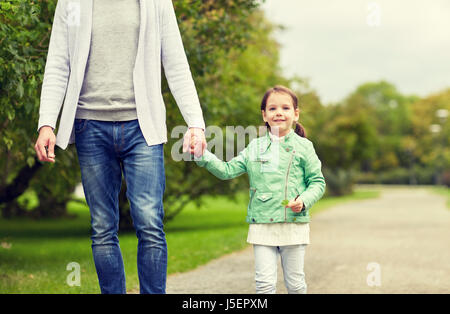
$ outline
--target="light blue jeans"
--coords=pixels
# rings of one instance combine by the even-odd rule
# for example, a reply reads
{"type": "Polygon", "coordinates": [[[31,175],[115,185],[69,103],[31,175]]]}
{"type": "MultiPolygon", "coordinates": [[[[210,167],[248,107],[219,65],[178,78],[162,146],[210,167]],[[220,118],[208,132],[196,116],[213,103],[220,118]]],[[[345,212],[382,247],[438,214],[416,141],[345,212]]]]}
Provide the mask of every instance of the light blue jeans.
{"type": "Polygon", "coordinates": [[[254,245],[255,267],[255,275],[256,293],[265,294],[276,294],[277,276],[278,256],[281,256],[281,263],[283,269],[284,281],[289,294],[306,294],[307,288],[304,271],[304,258],[306,245],[274,246],[254,245]]]}
{"type": "Polygon", "coordinates": [[[131,214],[138,239],[137,265],[141,293],[165,293],[167,266],[167,247],[163,224],[163,195],[165,187],[165,179],[163,153],[163,144],[152,146],[147,145],[140,129],[138,120],[116,122],[75,119],[75,138],[78,157],[81,171],[82,183],[87,203],[90,209],[92,230],[92,250],[100,286],[102,293],[126,293],[124,266],[118,239],[119,217],[119,194],[121,187],[123,173],[127,187],[127,197],[130,203],[131,214]]]}

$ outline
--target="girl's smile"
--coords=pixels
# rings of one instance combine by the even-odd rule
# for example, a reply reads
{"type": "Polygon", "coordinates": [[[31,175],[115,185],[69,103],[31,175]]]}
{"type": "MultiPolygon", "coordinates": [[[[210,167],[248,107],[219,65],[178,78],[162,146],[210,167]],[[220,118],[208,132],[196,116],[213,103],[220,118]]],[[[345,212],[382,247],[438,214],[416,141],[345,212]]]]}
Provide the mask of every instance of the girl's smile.
{"type": "Polygon", "coordinates": [[[283,93],[273,92],[267,100],[266,110],[262,110],[263,120],[269,124],[272,133],[281,137],[289,133],[292,128],[293,123],[298,120],[299,116],[299,110],[294,108],[291,96],[287,94],[283,93]]]}

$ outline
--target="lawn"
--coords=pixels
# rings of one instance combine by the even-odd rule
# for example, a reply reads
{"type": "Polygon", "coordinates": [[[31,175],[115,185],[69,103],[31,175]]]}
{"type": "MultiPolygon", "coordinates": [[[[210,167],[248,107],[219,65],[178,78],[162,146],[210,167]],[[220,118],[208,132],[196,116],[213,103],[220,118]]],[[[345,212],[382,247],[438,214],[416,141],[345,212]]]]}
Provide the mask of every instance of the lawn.
{"type": "Polygon", "coordinates": [[[450,188],[449,188],[445,186],[440,186],[438,187],[431,187],[432,191],[436,193],[446,197],[447,201],[446,202],[447,208],[449,208],[450,210],[450,188]]]}
{"type": "MultiPolygon", "coordinates": [[[[28,219],[0,220],[0,293],[100,293],[90,246],[90,224],[87,206],[76,202],[71,202],[68,207],[69,212],[75,214],[75,218],[69,218],[54,220],[49,219],[36,221],[28,219]],[[80,264],[80,286],[69,286],[65,280],[72,270],[65,269],[71,261],[80,264]]],[[[202,208],[196,208],[194,204],[188,204],[187,208],[165,226],[168,245],[168,274],[187,271],[223,255],[246,247],[247,226],[245,219],[248,196],[244,194],[238,194],[236,203],[224,197],[205,197],[202,208]]],[[[134,231],[119,234],[127,281],[127,290],[138,291],[138,283],[136,263],[137,241],[134,231]]],[[[379,192],[367,190],[357,190],[353,195],[339,198],[324,198],[315,205],[311,215],[338,203],[362,199],[377,197],[379,192]]]]}

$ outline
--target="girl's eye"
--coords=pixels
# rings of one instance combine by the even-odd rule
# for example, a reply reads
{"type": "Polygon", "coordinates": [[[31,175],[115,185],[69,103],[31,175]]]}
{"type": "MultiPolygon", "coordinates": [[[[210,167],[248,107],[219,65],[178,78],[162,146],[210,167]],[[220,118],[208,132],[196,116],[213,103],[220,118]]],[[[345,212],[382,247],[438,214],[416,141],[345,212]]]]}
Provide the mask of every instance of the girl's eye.
{"type": "Polygon", "coordinates": [[[273,108],[269,108],[269,111],[274,111],[276,109],[272,107],[273,108]]]}

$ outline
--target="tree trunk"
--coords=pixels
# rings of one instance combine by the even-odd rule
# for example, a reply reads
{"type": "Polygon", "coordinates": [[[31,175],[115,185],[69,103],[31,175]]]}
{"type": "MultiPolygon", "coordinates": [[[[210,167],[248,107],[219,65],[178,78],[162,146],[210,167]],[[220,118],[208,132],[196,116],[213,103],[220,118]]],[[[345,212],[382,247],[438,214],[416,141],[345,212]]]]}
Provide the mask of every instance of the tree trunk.
{"type": "Polygon", "coordinates": [[[5,204],[2,208],[2,217],[13,217],[10,215],[19,214],[23,214],[23,210],[18,210],[19,206],[15,200],[26,191],[29,186],[30,181],[36,173],[42,166],[38,159],[35,156],[35,163],[31,168],[27,165],[22,167],[13,181],[9,184],[5,186],[0,187],[0,204],[5,204]]]}

